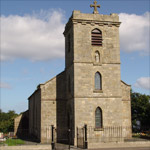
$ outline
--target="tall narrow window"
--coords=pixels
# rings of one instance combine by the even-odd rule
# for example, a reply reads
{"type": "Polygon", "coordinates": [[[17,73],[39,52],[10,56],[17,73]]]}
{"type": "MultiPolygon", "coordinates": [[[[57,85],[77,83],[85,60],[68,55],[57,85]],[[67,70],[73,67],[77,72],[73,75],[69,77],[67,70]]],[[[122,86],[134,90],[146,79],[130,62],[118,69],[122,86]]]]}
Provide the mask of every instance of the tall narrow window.
{"type": "Polygon", "coordinates": [[[98,29],[94,29],[93,31],[92,29],[91,37],[91,41],[92,43],[91,44],[95,46],[102,46],[102,32],[99,30],[98,29]]]}
{"type": "Polygon", "coordinates": [[[98,128],[102,128],[102,112],[101,108],[97,107],[96,111],[95,112],[95,127],[98,128]]]}
{"type": "Polygon", "coordinates": [[[95,75],[95,90],[101,90],[102,88],[102,83],[101,74],[98,72],[96,72],[95,75]]]}

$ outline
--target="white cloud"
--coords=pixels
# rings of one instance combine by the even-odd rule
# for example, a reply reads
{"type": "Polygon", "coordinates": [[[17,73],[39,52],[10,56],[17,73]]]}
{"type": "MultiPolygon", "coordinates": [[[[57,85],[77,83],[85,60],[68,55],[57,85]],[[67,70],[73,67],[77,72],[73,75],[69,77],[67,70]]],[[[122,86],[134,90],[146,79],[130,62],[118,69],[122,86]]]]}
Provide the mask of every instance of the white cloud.
{"type": "Polygon", "coordinates": [[[149,27],[150,29],[149,17],[150,13],[148,12],[146,12],[146,13],[142,15],[130,14],[123,13],[119,14],[120,21],[122,22],[121,26],[120,27],[120,38],[121,50],[128,52],[139,51],[141,55],[142,54],[147,55],[149,52],[149,39],[150,41],[149,33],[149,27]]]}
{"type": "MultiPolygon", "coordinates": [[[[19,15],[2,16],[0,17],[1,27],[1,60],[13,60],[17,58],[23,58],[28,59],[33,61],[48,60],[59,58],[64,58],[64,52],[65,46],[63,34],[65,24],[64,23],[65,16],[63,10],[55,10],[43,11],[42,9],[40,13],[34,13],[31,15],[17,16],[19,15]]],[[[123,13],[119,14],[120,20],[122,23],[120,29],[120,36],[121,50],[128,51],[126,52],[139,51],[143,54],[148,54],[149,48],[149,14],[148,12],[143,15],[139,16],[134,14],[129,14],[123,13]]]]}
{"type": "Polygon", "coordinates": [[[148,90],[150,90],[150,77],[142,77],[138,79],[137,80],[135,84],[133,85],[138,88],[142,88],[148,90]]]}
{"type": "Polygon", "coordinates": [[[11,85],[7,83],[3,82],[0,82],[0,88],[9,89],[11,89],[11,85]]]}
{"type": "Polygon", "coordinates": [[[33,61],[45,60],[49,60],[55,58],[59,58],[64,57],[64,39],[63,35],[64,27],[65,26],[63,22],[65,18],[63,14],[64,14],[64,12],[60,10],[51,10],[47,12],[46,11],[42,11],[39,13],[34,13],[31,15],[20,16],[16,15],[5,16],[1,16],[0,20],[1,22],[1,60],[12,60],[18,58],[22,58],[29,59],[33,61]]]}

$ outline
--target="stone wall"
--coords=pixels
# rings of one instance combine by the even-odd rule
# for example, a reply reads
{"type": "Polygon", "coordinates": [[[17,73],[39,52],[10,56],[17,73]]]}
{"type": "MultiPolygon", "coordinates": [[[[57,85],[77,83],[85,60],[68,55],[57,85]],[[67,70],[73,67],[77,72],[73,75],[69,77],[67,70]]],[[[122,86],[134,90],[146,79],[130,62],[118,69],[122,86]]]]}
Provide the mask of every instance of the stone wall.
{"type": "Polygon", "coordinates": [[[74,53],[73,49],[74,51],[73,47],[74,45],[74,41],[73,36],[74,38],[73,33],[74,35],[73,31],[73,27],[69,27],[67,33],[64,32],[65,40],[65,67],[67,68],[71,66],[73,63],[74,53]],[[70,43],[70,44],[67,43],[71,42],[70,43]]]}
{"type": "Polygon", "coordinates": [[[28,136],[29,132],[29,111],[28,110],[24,112],[18,116],[14,119],[14,135],[19,137],[23,137],[28,136]]]}
{"type": "MultiPolygon", "coordinates": [[[[122,92],[122,96],[123,110],[122,109],[123,113],[123,126],[130,126],[130,127],[132,126],[131,121],[132,123],[131,118],[131,100],[130,96],[131,86],[127,84],[122,81],[121,84],[122,92]]],[[[132,130],[133,129],[129,128],[128,129],[124,131],[127,137],[132,137],[132,130]]]]}
{"type": "Polygon", "coordinates": [[[36,91],[29,97],[29,132],[31,136],[32,136],[39,141],[40,141],[41,131],[41,91],[39,87],[38,87],[36,91]]]}
{"type": "Polygon", "coordinates": [[[81,127],[85,124],[89,125],[87,126],[95,127],[95,112],[97,107],[100,107],[102,110],[103,125],[104,127],[109,126],[122,126],[122,113],[119,112],[122,112],[122,102],[120,98],[75,98],[75,106],[76,118],[75,123],[76,121],[76,126],[81,127]],[[118,107],[119,106],[121,107],[118,107]]]}
{"type": "Polygon", "coordinates": [[[120,74],[120,65],[116,64],[111,64],[107,65],[105,64],[101,66],[93,66],[93,64],[83,63],[75,63],[74,67],[75,85],[74,89],[75,93],[75,97],[108,97],[113,97],[121,98],[121,91],[120,74]],[[98,72],[101,74],[102,82],[102,90],[98,91],[95,90],[95,73],[98,72]]]}
{"type": "Polygon", "coordinates": [[[126,101],[130,101],[131,100],[130,96],[131,86],[122,81],[121,82],[122,96],[122,100],[126,101]]]}
{"type": "Polygon", "coordinates": [[[66,26],[66,31],[67,31],[71,28],[70,25],[72,20],[73,29],[74,43],[73,48],[74,46],[73,52],[74,50],[74,62],[93,62],[93,53],[97,50],[99,51],[102,56],[102,62],[105,63],[120,63],[120,53],[119,34],[119,24],[120,26],[119,18],[117,14],[108,15],[92,14],[85,14],[81,13],[78,11],[73,11],[73,16],[70,20],[66,26]],[[96,28],[102,30],[102,34],[103,42],[102,40],[103,46],[92,46],[91,43],[91,31],[96,28]]]}
{"type": "Polygon", "coordinates": [[[14,135],[16,136],[19,126],[22,116],[22,114],[18,116],[14,119],[14,135]]]}
{"type": "Polygon", "coordinates": [[[42,84],[40,85],[41,91],[41,141],[42,143],[51,142],[51,125],[54,125],[58,132],[57,133],[57,137],[58,139],[60,134],[61,136],[61,132],[63,132],[63,128],[67,127],[66,126],[66,104],[66,79],[65,72],[63,72],[58,75],[44,84],[42,84]],[[61,128],[62,130],[60,130],[61,128]]]}
{"type": "Polygon", "coordinates": [[[56,128],[56,90],[57,92],[56,87],[56,77],[53,78],[45,83],[46,84],[42,84],[40,85],[41,91],[41,142],[44,143],[51,142],[51,125],[54,125],[56,128]]]}

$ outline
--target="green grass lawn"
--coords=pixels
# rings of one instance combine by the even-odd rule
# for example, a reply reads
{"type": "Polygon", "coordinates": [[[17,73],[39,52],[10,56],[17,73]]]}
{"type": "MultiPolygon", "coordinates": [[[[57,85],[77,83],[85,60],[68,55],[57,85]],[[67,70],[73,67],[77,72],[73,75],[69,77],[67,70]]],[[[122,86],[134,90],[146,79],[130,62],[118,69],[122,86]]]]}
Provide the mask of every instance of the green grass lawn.
{"type": "Polygon", "coordinates": [[[0,142],[0,145],[3,145],[4,142],[0,142]]]}
{"type": "Polygon", "coordinates": [[[6,140],[5,143],[6,144],[9,146],[13,146],[20,145],[21,143],[21,145],[26,143],[22,140],[20,139],[10,139],[10,138],[6,140]]]}

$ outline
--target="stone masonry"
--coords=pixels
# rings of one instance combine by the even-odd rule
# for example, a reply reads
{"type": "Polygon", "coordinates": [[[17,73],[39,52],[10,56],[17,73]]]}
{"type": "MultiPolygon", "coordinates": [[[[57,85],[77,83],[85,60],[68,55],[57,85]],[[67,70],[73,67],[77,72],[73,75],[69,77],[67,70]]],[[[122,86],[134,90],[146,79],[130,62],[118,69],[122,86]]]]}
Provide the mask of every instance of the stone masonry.
{"type": "MultiPolygon", "coordinates": [[[[103,127],[110,126],[119,126],[123,127],[126,126],[131,127],[131,111],[130,90],[130,86],[122,81],[121,82],[120,65],[120,53],[119,30],[120,23],[119,20],[119,16],[116,14],[104,15],[96,13],[97,14],[86,14],[75,10],[66,25],[64,33],[65,39],[65,70],[55,77],[45,83],[38,86],[36,91],[29,97],[29,130],[30,134],[38,138],[39,142],[45,143],[47,140],[47,136],[49,135],[49,142],[51,139],[50,125],[54,125],[57,130],[57,138],[59,139],[63,138],[65,130],[69,128],[71,129],[71,141],[75,146],[77,143],[77,127],[83,127],[85,123],[89,127],[95,127],[95,112],[98,107],[102,109],[102,117],[103,127]],[[91,34],[94,29],[99,29],[102,33],[102,45],[100,46],[91,45],[91,34]],[[99,90],[95,90],[95,73],[98,72],[101,74],[101,84],[102,88],[99,90]],[[100,57],[96,60],[97,54],[100,57]]],[[[97,130],[93,130],[91,134],[93,136],[101,136],[104,131],[102,128],[97,130]]],[[[131,137],[131,128],[127,129],[124,129],[124,136],[131,137]]]]}

